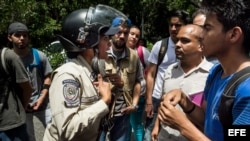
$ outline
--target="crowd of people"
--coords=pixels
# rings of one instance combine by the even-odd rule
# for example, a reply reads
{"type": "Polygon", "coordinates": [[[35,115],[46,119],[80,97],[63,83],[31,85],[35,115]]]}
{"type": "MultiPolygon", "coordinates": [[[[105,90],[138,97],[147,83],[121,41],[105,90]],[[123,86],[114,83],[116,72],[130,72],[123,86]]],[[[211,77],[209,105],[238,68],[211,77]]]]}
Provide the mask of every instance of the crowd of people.
{"type": "MultiPolygon", "coordinates": [[[[43,141],[76,141],[80,140],[93,141],[128,141],[132,139],[136,141],[184,141],[188,140],[197,141],[219,141],[228,140],[227,128],[241,127],[250,130],[250,60],[249,56],[250,48],[250,2],[243,0],[227,0],[223,1],[211,0],[203,0],[200,8],[190,18],[190,13],[183,10],[173,10],[167,19],[169,24],[168,31],[170,36],[156,42],[150,52],[147,47],[147,42],[141,36],[141,30],[125,15],[120,11],[110,6],[99,4],[93,7],[73,11],[63,20],[61,32],[58,38],[66,53],[68,61],[59,67],[52,70],[48,58],[45,53],[30,45],[30,36],[28,27],[22,22],[14,22],[9,25],[7,33],[8,47],[1,46],[0,71],[0,141],[39,141],[35,136],[37,132],[32,117],[37,117],[44,128],[43,141]]],[[[248,137],[239,139],[246,141],[248,137]]]]}

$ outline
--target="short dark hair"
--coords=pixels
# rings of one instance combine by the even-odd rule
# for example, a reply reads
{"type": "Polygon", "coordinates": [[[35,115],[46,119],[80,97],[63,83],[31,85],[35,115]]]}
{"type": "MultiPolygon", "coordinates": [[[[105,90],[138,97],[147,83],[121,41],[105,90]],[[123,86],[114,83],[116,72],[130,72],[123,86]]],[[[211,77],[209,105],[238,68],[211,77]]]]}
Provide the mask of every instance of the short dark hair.
{"type": "Polygon", "coordinates": [[[187,11],[181,10],[174,10],[170,12],[169,19],[173,18],[171,17],[176,17],[180,18],[181,21],[185,24],[186,24],[190,23],[190,19],[189,14],[187,11]]]}
{"type": "Polygon", "coordinates": [[[225,32],[231,29],[236,26],[240,27],[241,28],[244,35],[244,37],[243,46],[247,54],[250,52],[250,15],[249,17],[250,9],[250,1],[248,0],[222,0],[224,1],[218,0],[203,0],[202,3],[202,9],[203,9],[208,12],[207,14],[215,13],[219,22],[223,25],[223,31],[225,32]]]}
{"type": "Polygon", "coordinates": [[[142,37],[138,40],[141,41],[142,41],[144,45],[144,47],[147,47],[147,40],[144,38],[142,37]]]}
{"type": "Polygon", "coordinates": [[[205,9],[199,9],[195,11],[192,15],[192,20],[197,16],[201,14],[204,15],[206,15],[206,13],[205,9]]]}

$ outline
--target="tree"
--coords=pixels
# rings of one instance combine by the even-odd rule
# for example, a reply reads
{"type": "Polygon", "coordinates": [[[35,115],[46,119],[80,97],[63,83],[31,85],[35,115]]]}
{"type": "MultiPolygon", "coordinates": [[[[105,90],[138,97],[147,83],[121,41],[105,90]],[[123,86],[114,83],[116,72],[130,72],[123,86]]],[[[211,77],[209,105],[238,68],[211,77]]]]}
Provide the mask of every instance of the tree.
{"type": "MultiPolygon", "coordinates": [[[[7,34],[7,30],[8,26],[11,22],[16,21],[24,22],[29,27],[31,39],[33,47],[44,49],[52,42],[56,40],[59,33],[60,35],[61,25],[64,18],[71,12],[77,9],[83,8],[87,8],[98,4],[102,4],[109,5],[121,11],[131,19],[132,23],[142,28],[143,35],[149,42],[154,43],[158,39],[164,37],[168,35],[168,28],[167,17],[170,10],[177,9],[182,9],[187,11],[191,13],[199,6],[199,1],[195,0],[139,0],[108,0],[110,1],[102,0],[59,0],[0,0],[0,15],[1,19],[0,24],[0,32],[1,36],[2,44],[5,45],[4,41],[6,41],[7,34]]],[[[55,64],[53,67],[57,67],[55,64]]],[[[61,63],[54,63],[59,64],[61,63]]]]}

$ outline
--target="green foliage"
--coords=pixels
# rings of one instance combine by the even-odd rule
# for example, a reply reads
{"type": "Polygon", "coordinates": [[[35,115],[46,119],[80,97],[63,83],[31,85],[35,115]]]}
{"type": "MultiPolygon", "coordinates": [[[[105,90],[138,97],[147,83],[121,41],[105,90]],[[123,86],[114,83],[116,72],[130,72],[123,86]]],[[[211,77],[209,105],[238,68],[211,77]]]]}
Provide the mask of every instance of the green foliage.
{"type": "MultiPolygon", "coordinates": [[[[104,0],[37,0],[1,0],[0,3],[0,34],[7,37],[7,29],[9,24],[14,21],[19,21],[25,23],[28,27],[30,31],[32,46],[46,51],[46,46],[57,39],[55,35],[60,34],[61,24],[64,18],[71,12],[77,9],[83,8],[87,8],[98,4],[102,4],[109,5],[121,11],[125,14],[131,19],[134,24],[142,28],[143,35],[148,41],[150,43],[149,46],[152,47],[155,41],[161,38],[168,36],[168,29],[167,16],[169,12],[174,9],[182,9],[187,11],[191,13],[196,9],[199,0],[108,0],[110,1],[104,0]]],[[[58,67],[64,60],[63,56],[60,56],[61,53],[58,54],[54,53],[50,54],[48,51],[46,53],[54,58],[49,59],[52,64],[53,68],[58,67]]]]}
{"type": "Polygon", "coordinates": [[[149,49],[150,52],[152,50],[154,43],[150,42],[147,44],[147,48],[149,49]]]}

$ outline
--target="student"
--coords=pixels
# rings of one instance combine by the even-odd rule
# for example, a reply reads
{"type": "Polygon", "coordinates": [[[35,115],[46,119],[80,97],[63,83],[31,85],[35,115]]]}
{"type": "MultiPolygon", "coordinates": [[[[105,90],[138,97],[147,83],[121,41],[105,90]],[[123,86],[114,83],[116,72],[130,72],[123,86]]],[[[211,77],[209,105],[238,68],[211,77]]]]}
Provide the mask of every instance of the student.
{"type": "Polygon", "coordinates": [[[167,50],[163,57],[164,57],[162,62],[158,64],[159,53],[160,47],[161,49],[162,40],[156,42],[153,47],[151,51],[150,55],[148,59],[149,63],[149,66],[147,70],[146,83],[146,104],[145,108],[146,116],[145,131],[144,140],[147,141],[151,141],[151,133],[154,126],[154,122],[156,118],[158,110],[158,106],[161,99],[162,93],[162,85],[163,81],[164,73],[167,67],[171,64],[177,61],[175,53],[175,44],[177,41],[176,35],[181,27],[189,22],[189,15],[187,12],[180,10],[175,10],[173,11],[172,11],[168,20],[169,20],[169,32],[170,36],[167,40],[167,50]]]}
{"type": "Polygon", "coordinates": [[[47,125],[51,120],[51,113],[50,109],[49,104],[48,94],[51,81],[50,76],[52,69],[47,57],[42,51],[36,49],[29,46],[30,37],[29,35],[29,31],[26,25],[22,23],[18,22],[14,22],[9,25],[8,30],[8,39],[11,44],[13,50],[20,58],[24,65],[29,76],[29,79],[33,90],[32,95],[30,99],[28,108],[26,110],[26,119],[27,129],[29,136],[30,141],[36,141],[35,134],[39,134],[41,130],[35,130],[37,125],[33,123],[33,118],[36,116],[45,129],[47,125]]]}
{"type": "MultiPolygon", "coordinates": [[[[202,140],[203,141],[209,140],[216,141],[223,141],[227,135],[223,131],[222,123],[226,120],[218,117],[218,110],[221,104],[222,93],[229,81],[236,73],[245,68],[250,66],[250,61],[248,56],[250,48],[249,44],[250,38],[249,34],[250,32],[250,19],[249,15],[250,9],[249,1],[237,0],[238,1],[230,0],[219,1],[215,0],[204,0],[202,3],[202,8],[209,12],[206,15],[206,20],[204,26],[204,39],[202,42],[204,45],[204,55],[210,57],[216,57],[220,63],[212,68],[207,80],[204,93],[204,99],[201,107],[198,107],[189,100],[184,92],[178,89],[170,92],[164,95],[163,100],[160,107],[159,118],[161,122],[177,129],[189,140],[198,141],[202,140]],[[178,103],[184,111],[189,113],[185,115],[174,107],[172,107],[178,103]],[[204,132],[200,131],[194,124],[194,121],[204,126],[204,132]]],[[[250,125],[250,99],[250,78],[248,78],[240,83],[234,92],[234,102],[232,106],[230,115],[233,115],[231,125],[250,125]]],[[[228,106],[223,108],[229,108],[228,106]]]]}
{"type": "MultiPolygon", "coordinates": [[[[144,136],[144,116],[145,102],[146,84],[145,76],[146,74],[146,70],[149,64],[148,60],[147,60],[150,54],[150,53],[147,48],[146,48],[138,43],[139,42],[140,34],[140,30],[137,26],[133,25],[134,26],[131,26],[129,31],[128,38],[127,43],[126,41],[126,46],[130,48],[135,50],[138,55],[140,60],[143,67],[144,77],[141,82],[141,88],[140,97],[138,103],[138,109],[130,114],[130,123],[134,132],[134,137],[135,141],[142,141],[144,136]]],[[[132,129],[130,133],[129,131],[129,137],[126,141],[130,141],[132,129]]]]}
{"type": "MultiPolygon", "coordinates": [[[[192,16],[193,21],[193,25],[194,24],[202,26],[204,25],[206,18],[206,11],[203,9],[198,9],[198,10],[194,12],[192,16]]],[[[209,58],[206,59],[214,64],[219,63],[217,59],[213,57],[209,57],[209,58]]]]}
{"type": "Polygon", "coordinates": [[[25,110],[28,106],[29,100],[32,92],[32,88],[29,82],[29,78],[24,66],[18,56],[11,50],[7,48],[2,48],[1,46],[0,53],[1,56],[0,61],[0,117],[0,140],[3,141],[17,140],[22,141],[29,141],[28,135],[25,122],[26,120],[26,115],[25,110]]]}

